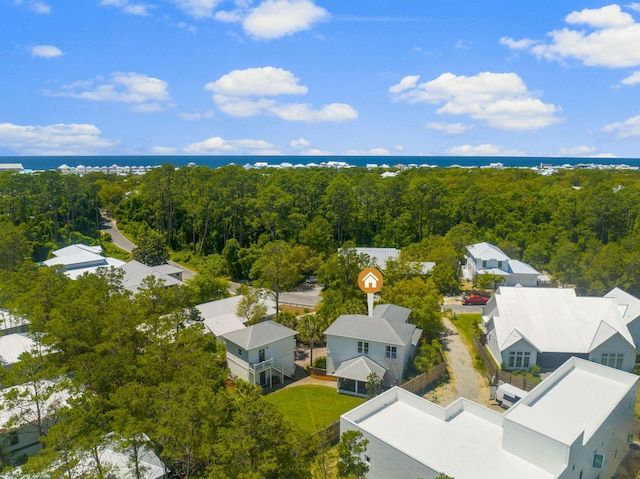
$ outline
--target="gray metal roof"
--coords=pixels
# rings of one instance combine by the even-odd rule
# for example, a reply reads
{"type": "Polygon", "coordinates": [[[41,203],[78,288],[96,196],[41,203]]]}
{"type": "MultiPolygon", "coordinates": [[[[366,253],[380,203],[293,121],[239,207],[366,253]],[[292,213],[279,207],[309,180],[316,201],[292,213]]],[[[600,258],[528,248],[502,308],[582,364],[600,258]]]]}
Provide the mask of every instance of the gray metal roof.
{"type": "Polygon", "coordinates": [[[224,339],[235,344],[243,349],[247,351],[255,349],[275,342],[282,339],[295,336],[298,332],[273,321],[265,321],[240,330],[233,331],[223,335],[224,339]]]}
{"type": "Polygon", "coordinates": [[[373,316],[383,318],[392,321],[406,322],[408,319],[411,312],[411,309],[392,304],[379,304],[374,308],[373,312],[373,316]]]}
{"type": "Polygon", "coordinates": [[[336,336],[375,342],[403,346],[410,345],[416,326],[405,322],[400,322],[378,317],[371,317],[364,315],[341,315],[323,332],[327,336],[336,336]]]}
{"type": "Polygon", "coordinates": [[[173,277],[163,273],[152,267],[143,264],[135,260],[133,260],[119,267],[125,273],[122,281],[123,287],[135,293],[142,283],[145,278],[152,276],[158,279],[163,279],[166,287],[185,284],[183,282],[173,277]]]}
{"type": "Polygon", "coordinates": [[[378,377],[382,379],[386,372],[386,368],[378,364],[374,361],[366,356],[361,356],[345,361],[344,360],[332,375],[341,378],[350,379],[358,381],[366,382],[369,376],[372,372],[376,373],[378,377]]]}
{"type": "Polygon", "coordinates": [[[483,242],[467,246],[467,249],[472,256],[477,259],[488,260],[508,261],[510,258],[500,249],[498,247],[486,242],[483,242]]]}

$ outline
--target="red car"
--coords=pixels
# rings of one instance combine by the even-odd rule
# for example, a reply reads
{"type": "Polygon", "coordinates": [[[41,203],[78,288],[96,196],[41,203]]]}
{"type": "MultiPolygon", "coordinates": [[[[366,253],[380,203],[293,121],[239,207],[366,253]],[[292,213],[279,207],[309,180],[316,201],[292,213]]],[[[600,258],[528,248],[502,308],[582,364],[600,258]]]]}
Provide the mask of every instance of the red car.
{"type": "Polygon", "coordinates": [[[463,304],[466,305],[486,305],[489,299],[489,298],[479,295],[472,295],[464,299],[463,304]]]}

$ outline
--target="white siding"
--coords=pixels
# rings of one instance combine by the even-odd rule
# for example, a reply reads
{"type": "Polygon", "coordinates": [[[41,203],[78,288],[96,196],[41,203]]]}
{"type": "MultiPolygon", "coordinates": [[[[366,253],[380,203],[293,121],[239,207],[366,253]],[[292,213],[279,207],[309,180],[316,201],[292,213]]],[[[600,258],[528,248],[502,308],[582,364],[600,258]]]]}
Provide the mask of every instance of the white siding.
{"type": "Polygon", "coordinates": [[[612,354],[622,354],[624,355],[622,368],[619,368],[625,371],[632,371],[635,365],[636,351],[632,345],[618,334],[615,335],[589,353],[589,360],[599,363],[601,363],[603,353],[612,354]]]}

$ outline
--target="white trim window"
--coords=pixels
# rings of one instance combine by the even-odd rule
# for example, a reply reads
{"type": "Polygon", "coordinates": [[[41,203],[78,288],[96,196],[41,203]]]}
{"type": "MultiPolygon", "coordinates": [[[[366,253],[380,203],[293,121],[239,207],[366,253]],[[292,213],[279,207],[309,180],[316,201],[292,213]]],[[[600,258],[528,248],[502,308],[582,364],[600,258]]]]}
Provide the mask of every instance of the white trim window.
{"type": "Polygon", "coordinates": [[[618,369],[622,369],[624,356],[623,354],[615,353],[602,353],[601,360],[601,364],[614,368],[618,369]]]}
{"type": "Polygon", "coordinates": [[[357,346],[357,352],[360,354],[368,354],[369,350],[369,343],[367,342],[362,341],[358,341],[357,346]]]}
{"type": "Polygon", "coordinates": [[[396,359],[397,357],[397,347],[395,346],[386,345],[385,350],[385,358],[392,359],[396,359]]]}
{"type": "Polygon", "coordinates": [[[511,368],[520,369],[522,368],[527,369],[530,367],[530,358],[531,354],[527,351],[510,351],[508,358],[508,368],[513,369],[511,368]]]}

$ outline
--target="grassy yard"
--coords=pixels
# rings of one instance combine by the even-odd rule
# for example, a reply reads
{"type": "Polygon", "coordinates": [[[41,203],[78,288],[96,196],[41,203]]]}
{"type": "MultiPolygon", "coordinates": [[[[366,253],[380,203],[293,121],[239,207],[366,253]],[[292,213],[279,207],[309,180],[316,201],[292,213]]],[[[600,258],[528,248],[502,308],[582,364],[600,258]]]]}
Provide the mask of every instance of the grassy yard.
{"type": "Polygon", "coordinates": [[[474,324],[479,324],[483,315],[479,314],[458,314],[457,319],[453,319],[452,322],[454,324],[466,345],[470,351],[474,351],[473,343],[474,329],[474,324]]]}
{"type": "Polygon", "coordinates": [[[334,388],[318,385],[309,385],[283,389],[267,396],[264,399],[272,403],[287,417],[305,431],[312,433],[327,426],[333,422],[338,420],[340,415],[363,403],[365,399],[338,394],[334,388]]]}

